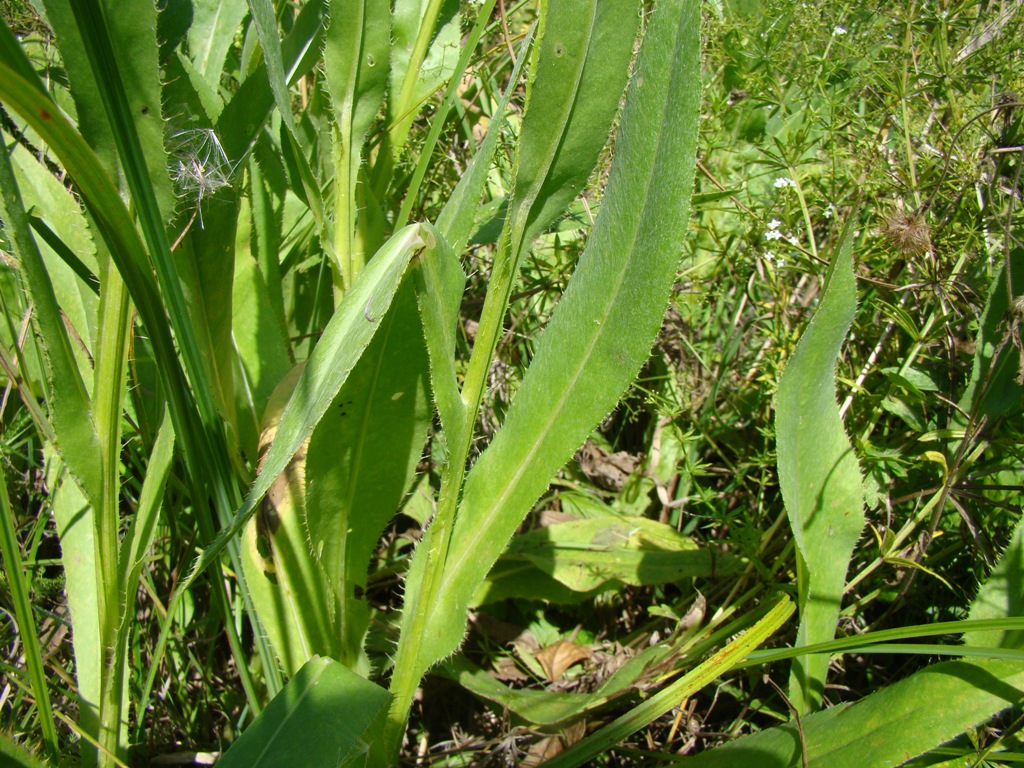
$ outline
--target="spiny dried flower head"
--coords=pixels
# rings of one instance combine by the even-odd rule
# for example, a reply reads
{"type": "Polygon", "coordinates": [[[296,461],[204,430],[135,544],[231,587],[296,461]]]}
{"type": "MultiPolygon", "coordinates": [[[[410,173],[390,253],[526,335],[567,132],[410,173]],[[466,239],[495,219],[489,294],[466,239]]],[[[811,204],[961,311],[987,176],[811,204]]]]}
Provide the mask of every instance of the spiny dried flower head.
{"type": "Polygon", "coordinates": [[[925,213],[921,211],[906,212],[903,202],[899,201],[894,212],[886,220],[881,232],[900,253],[902,257],[920,256],[931,251],[932,247],[930,235],[930,228],[925,219],[925,213]]]}

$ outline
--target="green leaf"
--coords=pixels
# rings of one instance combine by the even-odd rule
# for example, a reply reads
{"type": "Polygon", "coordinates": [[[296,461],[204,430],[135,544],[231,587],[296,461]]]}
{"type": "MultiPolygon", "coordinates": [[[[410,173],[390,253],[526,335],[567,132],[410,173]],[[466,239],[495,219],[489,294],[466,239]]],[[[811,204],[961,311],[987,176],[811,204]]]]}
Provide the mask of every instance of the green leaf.
{"type": "Polygon", "coordinates": [[[55,281],[47,269],[29,226],[9,156],[4,152],[0,158],[0,217],[3,221],[3,230],[13,252],[21,266],[21,272],[35,307],[33,315],[40,333],[47,364],[48,392],[47,402],[58,447],[66,466],[92,502],[97,504],[101,493],[101,481],[98,462],[99,442],[91,416],[91,405],[54,290],[62,281],[55,281]]]}
{"type": "MultiPolygon", "coordinates": [[[[1019,380],[1022,363],[1020,350],[1012,343],[1008,343],[1009,296],[1019,297],[1024,294],[1024,248],[1016,247],[1009,253],[1009,262],[1012,285],[1007,286],[1007,270],[1001,266],[992,283],[979,329],[974,363],[970,380],[958,405],[961,410],[970,414],[973,422],[985,417],[989,423],[1013,410],[1024,396],[1024,385],[1019,380]]],[[[958,410],[953,419],[962,426],[966,423],[958,410]]]]}
{"type": "MultiPolygon", "coordinates": [[[[389,312],[379,320],[380,328],[311,436],[306,459],[306,523],[313,556],[323,569],[337,599],[341,652],[336,659],[354,668],[362,655],[363,640],[371,618],[365,595],[370,561],[380,536],[410,486],[423,451],[432,414],[429,397],[428,360],[411,274],[400,288],[389,312]]],[[[362,670],[369,671],[364,657],[362,670]]]]}
{"type": "Polygon", "coordinates": [[[543,20],[536,52],[537,60],[529,87],[522,127],[510,216],[510,252],[517,272],[521,259],[533,240],[581,194],[606,140],[626,82],[639,22],[635,0],[586,0],[582,2],[552,2],[543,20]]]}
{"type": "Polygon", "coordinates": [[[242,371],[239,377],[244,400],[236,410],[239,415],[239,437],[243,450],[253,460],[256,456],[260,420],[274,388],[292,366],[288,351],[288,343],[283,324],[272,307],[268,282],[247,248],[238,248],[235,254],[236,259],[232,303],[232,335],[242,371]]]}
{"type": "Polygon", "coordinates": [[[456,330],[459,318],[459,310],[467,279],[455,254],[443,238],[439,245],[447,250],[441,258],[424,259],[416,273],[418,303],[429,356],[432,391],[440,420],[450,439],[454,435],[460,435],[466,427],[466,407],[459,390],[456,375],[456,330]]]}
{"type": "MultiPolygon", "coordinates": [[[[10,504],[5,473],[0,466],[0,552],[3,569],[7,578],[6,596],[13,603],[17,629],[40,724],[47,750],[53,759],[59,758],[59,748],[54,716],[51,707],[46,675],[42,660],[41,645],[33,613],[28,581],[25,574],[16,529],[17,521],[10,504]]],[[[0,754],[12,758],[18,757],[17,751],[8,750],[14,745],[0,740],[0,754]]],[[[5,739],[5,735],[0,732],[0,738],[5,739]]]]}
{"type": "MultiPolygon", "coordinates": [[[[46,485],[50,490],[55,524],[61,547],[61,561],[63,565],[68,606],[75,631],[72,636],[78,704],[78,723],[84,732],[94,736],[99,733],[99,704],[101,696],[101,676],[102,654],[100,638],[101,625],[98,604],[97,569],[95,563],[95,528],[93,524],[94,511],[80,489],[65,472],[66,468],[55,453],[46,450],[46,485]]],[[[85,764],[95,763],[95,751],[87,748],[86,753],[92,752],[92,759],[85,764]]]]}
{"type": "MultiPolygon", "coordinates": [[[[342,660],[341,636],[335,627],[336,608],[326,576],[313,557],[304,521],[306,448],[302,447],[275,480],[255,517],[248,521],[242,540],[242,564],[260,621],[287,675],[292,676],[316,654],[342,660]]],[[[283,379],[273,393],[264,416],[260,441],[260,453],[264,456],[278,429],[282,413],[303,368],[299,365],[283,379]]]]}
{"type": "Polygon", "coordinates": [[[492,702],[534,724],[550,727],[581,720],[591,711],[639,687],[648,688],[653,677],[662,678],[668,668],[681,661],[692,645],[693,638],[684,633],[669,643],[662,643],[644,648],[627,660],[592,692],[575,693],[507,687],[486,671],[477,667],[460,655],[444,662],[432,673],[448,677],[473,694],[492,702]]]}
{"type": "Polygon", "coordinates": [[[431,95],[455,73],[461,41],[459,3],[452,0],[397,0],[394,4],[390,76],[390,96],[387,117],[392,152],[395,157],[401,152],[412,124],[431,95]]]}
{"type": "MultiPolygon", "coordinates": [[[[514,538],[499,562],[507,567],[528,563],[575,592],[588,592],[613,582],[637,586],[673,582],[698,576],[725,575],[736,568],[738,561],[727,556],[717,560],[709,550],[702,548],[689,537],[679,534],[673,527],[643,518],[611,520],[607,518],[564,522],[540,528],[514,538]]],[[[509,577],[519,579],[514,570],[509,577]]]]}
{"type": "MultiPolygon", "coordinates": [[[[197,71],[215,92],[219,88],[225,59],[247,11],[246,0],[209,0],[192,5],[192,20],[188,32],[188,52],[197,71]]],[[[217,115],[209,115],[215,119],[217,115]]]]}
{"type": "MultiPolygon", "coordinates": [[[[864,524],[862,483],[856,457],[843,427],[836,399],[835,368],[841,345],[851,325],[856,306],[856,285],[853,271],[852,242],[855,217],[852,213],[841,235],[817,309],[781,377],[776,402],[776,425],[779,479],[785,505],[799,553],[798,568],[800,623],[797,646],[829,640],[834,636],[849,561],[864,524]]],[[[794,661],[790,695],[799,712],[808,712],[820,706],[829,658],[818,656],[794,661]]]]}
{"type": "MultiPolygon", "coordinates": [[[[852,705],[841,705],[801,718],[808,768],[882,768],[899,765],[949,740],[1006,708],[1018,704],[1024,683],[1024,664],[1014,661],[985,660],[973,662],[955,661],[936,664],[852,705]]],[[[724,746],[681,761],[688,768],[779,768],[801,765],[801,738],[797,723],[793,722],[738,739],[724,746]]]]}
{"type": "Polygon", "coordinates": [[[253,487],[230,523],[201,554],[188,578],[179,586],[179,591],[186,589],[203,570],[216,560],[228,541],[241,531],[275,481],[308,438],[340,391],[346,380],[381,325],[379,321],[388,310],[411,261],[425,250],[423,258],[440,257],[451,253],[432,226],[421,224],[409,226],[398,232],[381,248],[344,297],[306,364],[282,417],[276,436],[253,487]]]}
{"type": "MultiPolygon", "coordinates": [[[[1020,589],[1024,581],[1024,516],[1018,520],[1009,543],[989,576],[982,585],[970,606],[969,619],[993,619],[1024,616],[1024,590],[1020,589]]],[[[990,632],[965,632],[964,640],[965,645],[995,646],[1018,649],[1024,648],[1024,630],[1002,632],[996,637],[990,632]]]]}
{"type": "Polygon", "coordinates": [[[172,424],[165,410],[146,468],[146,472],[136,512],[121,543],[118,564],[122,592],[127,602],[123,615],[122,628],[136,620],[133,609],[138,579],[154,537],[166,483],[169,476],[174,454],[174,433],[172,424]]]}
{"type": "MultiPolygon", "coordinates": [[[[275,96],[266,73],[266,63],[261,63],[257,71],[248,76],[225,106],[217,121],[216,130],[228,159],[237,163],[257,139],[275,102],[275,96]]],[[[284,68],[290,85],[309,72],[318,61],[323,43],[325,0],[312,0],[302,7],[288,35],[279,43],[284,68]]]]}
{"type": "Polygon", "coordinates": [[[518,87],[521,70],[527,59],[535,28],[531,28],[522,43],[507,87],[495,109],[485,137],[465,172],[450,195],[436,221],[436,226],[450,244],[455,253],[462,253],[475,224],[475,218],[479,212],[478,205],[490,170],[493,157],[501,132],[509,99],[518,87]]]}
{"type": "Polygon", "coordinates": [[[236,266],[235,243],[239,209],[239,197],[236,190],[224,188],[203,211],[204,223],[202,227],[193,226],[173,254],[175,269],[185,289],[184,296],[188,319],[206,379],[218,413],[228,427],[228,445],[234,451],[236,443],[235,384],[236,356],[233,335],[233,279],[236,266]]]}
{"type": "MultiPolygon", "coordinates": [[[[582,191],[608,138],[628,74],[639,20],[636,0],[587,0],[581,3],[557,2],[542,7],[539,39],[533,50],[533,60],[515,168],[513,195],[502,233],[463,390],[470,409],[475,413],[482,397],[496,344],[503,331],[504,318],[522,262],[533,241],[582,191]]],[[[686,188],[686,202],[692,189],[686,188]]]]}
{"type": "Polygon", "coordinates": [[[45,768],[46,765],[41,760],[21,746],[5,733],[0,732],[0,763],[11,768],[45,768]]]}
{"type": "Polygon", "coordinates": [[[620,741],[645,727],[659,717],[667,713],[740,662],[756,648],[768,640],[792,615],[794,607],[788,598],[783,597],[774,602],[756,624],[681,678],[666,686],[627,713],[545,764],[551,768],[569,768],[585,764],[589,760],[597,757],[620,741]]]}
{"type": "Polygon", "coordinates": [[[385,690],[355,674],[342,665],[329,659],[318,658],[308,662],[271,702],[263,712],[222,757],[218,764],[222,768],[272,768],[299,763],[310,768],[345,766],[352,764],[366,752],[366,744],[375,737],[370,726],[387,705],[388,695],[385,690]]]}
{"type": "Polygon", "coordinates": [[[247,0],[263,53],[266,74],[274,100],[284,123],[294,136],[296,130],[284,64],[285,57],[282,51],[281,37],[272,0],[247,0]]]}
{"type": "MultiPolygon", "coordinates": [[[[159,207],[159,218],[164,222],[170,221],[176,202],[165,151],[156,23],[156,5],[149,0],[132,0],[125,2],[66,0],[44,0],[47,16],[54,28],[75,101],[79,128],[102,160],[108,172],[116,179],[120,165],[135,162],[143,164],[153,199],[159,207]],[[140,153],[130,161],[119,149],[115,119],[129,121],[139,140],[140,153]],[[118,77],[131,86],[126,89],[116,119],[109,111],[104,92],[111,77],[118,77]],[[109,48],[98,50],[94,41],[95,30],[104,27],[109,48]]],[[[149,202],[136,199],[136,205],[141,206],[149,202]]]]}
{"type": "Polygon", "coordinates": [[[357,182],[363,158],[363,143],[383,101],[388,79],[391,14],[389,0],[360,0],[353,2],[333,0],[325,38],[324,67],[335,120],[332,135],[335,198],[333,248],[343,285],[346,289],[361,269],[366,257],[362,238],[357,236],[357,182]]]}
{"type": "MultiPolygon", "coordinates": [[[[411,600],[406,611],[425,610],[434,618],[419,651],[423,669],[453,651],[461,643],[468,602],[514,531],[554,475],[614,405],[646,359],[665,310],[687,224],[695,158],[699,93],[699,42],[697,5],[682,1],[659,4],[643,45],[626,103],[602,211],[581,262],[540,341],[536,355],[499,433],[468,474],[444,573],[445,590],[436,604],[419,606],[411,600]]],[[[554,56],[559,37],[549,37],[549,48],[554,56]]],[[[421,544],[413,565],[429,547],[421,544]]]]}

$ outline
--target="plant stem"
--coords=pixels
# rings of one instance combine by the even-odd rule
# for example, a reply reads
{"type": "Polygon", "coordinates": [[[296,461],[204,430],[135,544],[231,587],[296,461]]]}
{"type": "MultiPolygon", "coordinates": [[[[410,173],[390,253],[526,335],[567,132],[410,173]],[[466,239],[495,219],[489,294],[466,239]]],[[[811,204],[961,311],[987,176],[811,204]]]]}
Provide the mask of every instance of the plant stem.
{"type": "Polygon", "coordinates": [[[127,288],[108,257],[101,278],[100,321],[96,359],[93,409],[100,450],[101,497],[97,508],[93,510],[97,590],[97,609],[101,659],[99,757],[100,765],[111,765],[111,756],[120,756],[120,737],[124,691],[124,659],[117,658],[115,653],[116,637],[122,614],[124,597],[121,593],[118,566],[121,428],[121,412],[125,388],[131,313],[127,288]]]}

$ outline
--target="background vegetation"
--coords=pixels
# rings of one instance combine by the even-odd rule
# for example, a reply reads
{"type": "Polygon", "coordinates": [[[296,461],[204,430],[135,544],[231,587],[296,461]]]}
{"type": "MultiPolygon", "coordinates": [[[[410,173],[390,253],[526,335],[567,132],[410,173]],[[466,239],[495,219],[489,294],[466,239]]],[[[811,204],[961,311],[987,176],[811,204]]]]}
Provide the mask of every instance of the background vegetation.
{"type": "MultiPolygon", "coordinates": [[[[920,764],[979,765],[1020,761],[1021,626],[1009,623],[999,635],[939,626],[930,646],[870,647],[910,626],[1022,616],[1020,504],[1024,466],[1022,147],[1024,12],[1010,2],[851,3],[732,0],[701,8],[702,96],[693,208],[668,311],[641,375],[534,507],[509,550],[476,594],[463,652],[435,668],[412,707],[403,763],[447,765],[539,764],[600,726],[632,712],[674,673],[690,671],[760,619],[780,591],[805,608],[808,556],[782,496],[776,434],[795,429],[812,448],[822,430],[815,418],[790,428],[776,421],[780,381],[845,249],[853,253],[857,305],[835,369],[839,411],[863,481],[865,522],[847,570],[837,561],[842,599],[835,635],[852,640],[830,660],[825,690],[801,694],[784,653],[763,649],[701,691],[676,697],[659,718],[643,716],[592,764],[660,766],[689,755],[734,765],[778,754],[778,763],[892,765],[912,754],[920,764]],[[945,655],[1000,656],[1005,667],[958,667],[964,680],[985,671],[1012,689],[979,702],[926,677],[945,655]],[[848,738],[814,699],[905,715],[898,737],[864,721],[848,738]],[[788,750],[733,740],[757,733],[793,733],[788,750]],[[621,539],[601,550],[589,525],[621,539]],[[869,750],[890,740],[899,756],[869,750]],[[640,532],[658,547],[630,544],[640,532]]],[[[188,304],[207,313],[195,322],[230,340],[200,339],[201,360],[232,464],[223,471],[249,487],[261,455],[262,406],[294,363],[306,360],[352,283],[336,238],[337,125],[322,61],[289,84],[287,120],[276,111],[252,146],[198,117],[215,102],[226,104],[270,67],[250,9],[244,5],[203,92],[185,93],[181,60],[195,61],[195,38],[160,25],[167,187],[159,192],[188,304]],[[233,254],[227,276],[206,270],[217,247],[233,254]],[[275,339],[250,327],[255,316],[279,318],[275,339]]],[[[159,351],[138,325],[128,356],[126,399],[114,418],[120,437],[117,530],[130,542],[142,509],[152,509],[152,547],[129,580],[126,683],[128,763],[143,765],[174,752],[225,750],[296,670],[273,654],[236,577],[242,555],[235,553],[177,594],[195,558],[242,503],[239,488],[225,492],[225,509],[200,509],[185,460],[160,441],[169,385],[157,375],[159,351]]],[[[366,118],[358,203],[345,216],[359,253],[372,254],[407,221],[438,222],[491,125],[498,143],[460,264],[468,276],[453,343],[455,378],[464,385],[493,276],[524,123],[525,88],[511,73],[539,4],[504,2],[477,22],[478,7],[445,5],[450,25],[435,36],[409,113],[389,102],[366,118]],[[446,89],[466,38],[481,35],[458,89],[446,89]],[[511,103],[503,125],[498,104],[507,90],[511,103]]],[[[5,380],[0,447],[17,549],[29,578],[37,643],[14,620],[18,588],[7,578],[0,593],[3,731],[35,754],[88,759],[88,721],[79,710],[79,678],[64,570],[58,469],[52,449],[48,352],[36,342],[38,301],[13,249],[5,216],[0,335],[5,380]],[[26,658],[37,648],[52,703],[41,708],[26,658]]],[[[610,144],[568,211],[535,234],[495,347],[468,457],[475,462],[504,423],[545,329],[599,218],[615,151],[610,144]]],[[[94,279],[107,276],[83,225],[77,190],[39,136],[11,111],[3,115],[3,137],[71,339],[69,357],[84,370],[99,370],[97,327],[105,323],[94,279]]],[[[453,430],[419,404],[427,442],[375,541],[369,566],[366,652],[346,662],[373,681],[387,679],[404,574],[440,490],[453,430]]],[[[53,31],[30,3],[5,2],[1,13],[59,105],[74,113],[53,31]]],[[[283,35],[302,28],[301,5],[282,1],[274,9],[283,35]]],[[[810,641],[792,621],[768,643],[779,649],[810,641]]]]}

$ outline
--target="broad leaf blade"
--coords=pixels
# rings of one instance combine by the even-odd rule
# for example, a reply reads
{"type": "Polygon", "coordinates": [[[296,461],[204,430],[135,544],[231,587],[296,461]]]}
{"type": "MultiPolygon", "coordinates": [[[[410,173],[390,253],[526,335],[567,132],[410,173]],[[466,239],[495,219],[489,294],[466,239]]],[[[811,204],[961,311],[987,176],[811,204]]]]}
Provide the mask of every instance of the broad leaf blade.
{"type": "MultiPolygon", "coordinates": [[[[539,528],[514,538],[499,562],[508,566],[528,563],[574,591],[588,592],[613,582],[638,586],[673,582],[698,576],[725,575],[739,563],[733,558],[724,556],[716,560],[711,552],[667,525],[643,518],[610,520],[606,518],[570,521],[539,528]]],[[[542,595],[530,596],[544,599],[542,595]]]]}
{"type": "Polygon", "coordinates": [[[318,658],[308,662],[273,700],[263,712],[232,746],[218,763],[221,768],[274,768],[285,765],[332,766],[348,765],[366,751],[366,742],[374,737],[367,732],[374,720],[387,705],[388,695],[386,691],[330,659],[318,658]]]}
{"type": "MultiPolygon", "coordinates": [[[[292,676],[316,654],[342,660],[339,650],[341,638],[334,625],[335,606],[325,574],[313,557],[304,523],[306,449],[303,445],[273,483],[257,514],[248,522],[242,538],[241,557],[247,583],[263,628],[287,675],[292,676]]],[[[278,385],[271,397],[264,414],[259,445],[261,458],[272,443],[283,412],[303,367],[297,365],[278,385]]]]}
{"type": "Polygon", "coordinates": [[[370,560],[382,532],[397,510],[414,477],[432,416],[429,397],[428,362],[423,330],[418,316],[413,278],[408,275],[388,314],[379,320],[380,329],[314,431],[309,444],[306,462],[306,522],[310,546],[337,599],[337,623],[341,641],[341,654],[335,658],[354,668],[362,655],[363,639],[371,617],[365,596],[370,560]]]}
{"type": "Polygon", "coordinates": [[[239,533],[276,480],[311,434],[336,397],[361,356],[380,326],[380,319],[388,310],[412,259],[424,250],[431,251],[423,257],[430,258],[435,250],[442,253],[451,251],[439,246],[440,236],[429,225],[411,225],[396,233],[377,253],[346,295],[325,329],[297,383],[255,484],[231,522],[199,557],[192,572],[179,588],[184,589],[217,558],[228,541],[239,533]]]}
{"type": "Polygon", "coordinates": [[[20,264],[22,274],[35,307],[34,316],[47,362],[48,396],[50,415],[59,450],[66,465],[92,503],[97,504],[101,494],[101,480],[98,461],[99,441],[91,417],[91,404],[54,291],[54,282],[47,269],[30,229],[9,157],[5,154],[0,159],[0,218],[3,222],[3,230],[13,252],[20,264]]]}
{"type": "Polygon", "coordinates": [[[213,91],[219,88],[225,59],[248,9],[245,0],[215,0],[211,2],[195,3],[192,7],[192,18],[188,33],[188,46],[189,54],[196,69],[213,91]]]}
{"type": "MultiPolygon", "coordinates": [[[[864,524],[862,484],[857,460],[843,427],[836,398],[835,368],[841,345],[852,323],[856,305],[856,288],[853,270],[852,245],[854,215],[850,217],[840,239],[818,307],[780,380],[776,404],[776,424],[779,478],[786,509],[799,553],[798,571],[801,621],[796,644],[801,645],[830,640],[834,635],[849,561],[864,524]]],[[[820,705],[828,663],[824,655],[794,661],[790,695],[799,712],[811,711],[820,705]]]]}
{"type": "Polygon", "coordinates": [[[130,120],[140,139],[141,153],[138,159],[144,164],[163,222],[169,221],[176,205],[164,147],[164,127],[162,115],[161,88],[156,31],[156,5],[148,1],[83,3],[79,0],[44,0],[47,16],[54,28],[71,87],[81,132],[100,157],[109,173],[116,179],[119,167],[127,158],[119,156],[110,114],[105,111],[103,98],[104,80],[110,76],[110,70],[102,68],[115,66],[128,84],[122,119],[130,120]],[[111,43],[109,54],[95,59],[104,63],[98,66],[93,61],[89,31],[85,26],[105,25],[111,43]]]}

